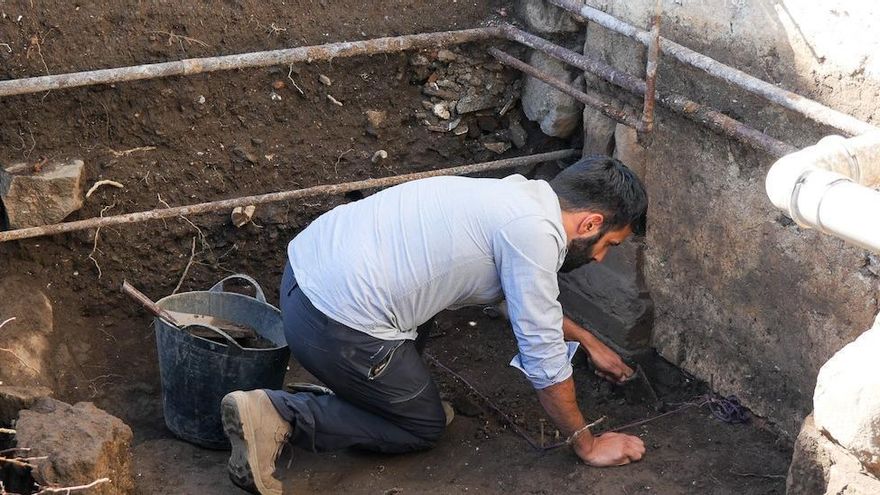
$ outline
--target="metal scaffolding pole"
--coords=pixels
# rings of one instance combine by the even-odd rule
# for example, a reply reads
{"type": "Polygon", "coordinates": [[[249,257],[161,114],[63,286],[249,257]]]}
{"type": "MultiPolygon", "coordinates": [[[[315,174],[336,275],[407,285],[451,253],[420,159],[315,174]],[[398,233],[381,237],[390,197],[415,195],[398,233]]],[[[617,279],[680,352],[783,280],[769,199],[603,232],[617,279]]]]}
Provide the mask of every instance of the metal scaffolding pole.
{"type": "MultiPolygon", "coordinates": [[[[658,93],[657,98],[660,104],[688,118],[704,125],[722,134],[733,138],[769,153],[773,156],[780,157],[797,150],[794,146],[775,139],[720,112],[675,93],[658,93]]],[[[602,62],[561,47],[541,38],[508,25],[504,27],[507,38],[543,52],[557,59],[584,70],[595,74],[609,82],[640,96],[645,95],[647,89],[645,81],[616,69],[602,62]]]]}
{"type": "Polygon", "coordinates": [[[358,190],[386,187],[414,180],[444,175],[461,175],[516,167],[572,157],[580,156],[581,150],[567,149],[562,150],[436,170],[337,184],[323,185],[300,189],[230,199],[105,217],[99,217],[50,225],[0,232],[0,242],[52,235],[96,228],[192,215],[224,210],[228,211],[236,207],[294,200],[311,197],[336,195],[358,190]]]}
{"type": "Polygon", "coordinates": [[[616,107],[609,103],[604,101],[599,98],[580,91],[568,84],[496,48],[491,48],[487,51],[502,63],[540,80],[585,104],[596,109],[613,120],[633,128],[639,128],[640,124],[639,118],[624,109],[616,107]]]}
{"type": "MultiPolygon", "coordinates": [[[[835,128],[852,135],[878,131],[877,127],[815,101],[776,86],[667,39],[660,37],[660,47],[662,52],[682,62],[698,68],[713,76],[721,79],[815,121],[835,128]]],[[[651,33],[638,28],[597,9],[573,0],[546,0],[550,3],[570,12],[575,15],[594,22],[608,29],[638,41],[647,46],[651,43],[651,33]]]]}
{"type": "Polygon", "coordinates": [[[662,12],[661,0],[656,0],[655,11],[652,21],[651,34],[651,39],[647,51],[646,74],[646,88],[640,131],[646,134],[650,134],[653,130],[654,124],[654,114],[656,87],[656,81],[659,57],[660,33],[660,24],[662,12]]]}
{"type": "Polygon", "coordinates": [[[335,58],[386,53],[453,45],[502,37],[501,31],[497,26],[463,30],[408,35],[351,42],[342,42],[277,50],[192,59],[117,68],[0,81],[0,97],[91,85],[195,74],[224,70],[281,65],[319,60],[330,60],[335,58]]]}

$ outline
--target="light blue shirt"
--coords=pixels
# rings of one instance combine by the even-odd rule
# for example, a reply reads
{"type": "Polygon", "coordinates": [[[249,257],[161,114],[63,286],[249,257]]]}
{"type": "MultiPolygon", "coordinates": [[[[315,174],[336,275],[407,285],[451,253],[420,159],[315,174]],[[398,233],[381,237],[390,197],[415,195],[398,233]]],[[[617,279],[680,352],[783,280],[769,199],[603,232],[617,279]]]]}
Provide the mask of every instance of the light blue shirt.
{"type": "Polygon", "coordinates": [[[537,389],[569,379],[572,372],[570,358],[577,346],[564,343],[557,274],[566,254],[566,240],[558,198],[547,182],[514,175],[501,179],[438,177],[410,182],[383,190],[362,200],[337,207],[319,217],[289,243],[288,256],[300,288],[319,311],[342,324],[383,340],[416,339],[416,328],[442,310],[506,301],[519,352],[510,364],[522,370],[537,389]]]}

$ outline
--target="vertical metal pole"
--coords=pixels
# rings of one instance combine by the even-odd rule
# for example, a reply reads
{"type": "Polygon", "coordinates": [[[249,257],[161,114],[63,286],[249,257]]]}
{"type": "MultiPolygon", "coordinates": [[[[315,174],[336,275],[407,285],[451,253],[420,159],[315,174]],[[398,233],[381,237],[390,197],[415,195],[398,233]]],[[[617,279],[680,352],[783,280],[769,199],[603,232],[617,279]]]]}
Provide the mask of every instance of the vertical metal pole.
{"type": "Polygon", "coordinates": [[[647,52],[646,77],[646,90],[644,98],[644,106],[639,132],[647,136],[652,133],[654,125],[654,118],[655,96],[656,80],[660,48],[660,23],[662,12],[662,5],[661,0],[656,0],[655,10],[651,27],[651,38],[647,52]]]}

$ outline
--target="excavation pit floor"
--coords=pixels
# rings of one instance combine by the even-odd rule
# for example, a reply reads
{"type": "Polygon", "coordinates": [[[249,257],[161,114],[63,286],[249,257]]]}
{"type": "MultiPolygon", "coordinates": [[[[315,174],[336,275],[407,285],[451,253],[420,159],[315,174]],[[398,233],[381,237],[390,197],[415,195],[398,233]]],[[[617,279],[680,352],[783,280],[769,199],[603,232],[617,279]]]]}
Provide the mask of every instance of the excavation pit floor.
{"type": "MultiPolygon", "coordinates": [[[[455,378],[434,366],[433,373],[441,386],[442,394],[454,404],[457,415],[438,445],[430,451],[401,455],[383,455],[353,451],[317,454],[294,449],[277,464],[289,493],[415,494],[419,493],[640,494],[783,494],[790,451],[754,417],[749,424],[729,424],[719,421],[706,408],[689,407],[625,431],[640,436],[648,448],[643,461],[624,467],[599,469],[584,466],[568,448],[538,453],[455,378]]],[[[544,414],[531,387],[520,373],[507,365],[517,346],[506,321],[490,319],[476,309],[442,313],[427,351],[470,382],[538,440],[543,420],[547,445],[555,441],[550,420],[544,414]]],[[[139,400],[143,414],[134,426],[137,440],[134,447],[135,477],[141,494],[202,493],[231,494],[242,493],[228,479],[224,468],[228,453],[201,449],[173,438],[161,424],[161,407],[155,390],[143,391],[139,400]]],[[[652,373],[652,385],[667,405],[658,412],[647,388],[637,384],[615,387],[597,378],[583,359],[578,361],[574,373],[580,407],[591,420],[606,415],[605,428],[615,427],[658,415],[706,392],[704,386],[674,372],[652,373]]],[[[289,376],[291,380],[309,379],[307,374],[294,365],[289,376]]]]}
{"type": "MultiPolygon", "coordinates": [[[[438,50],[395,54],[88,87],[6,98],[0,112],[0,163],[32,163],[74,157],[85,161],[87,186],[104,179],[121,182],[125,189],[101,188],[68,221],[440,168],[579,146],[545,136],[523,116],[518,103],[502,118],[496,110],[465,116],[466,134],[431,130],[442,121],[426,106],[441,103],[424,92],[431,79],[452,79],[466,91],[493,82],[500,108],[519,74],[490,67],[485,44],[454,48],[456,62],[440,62],[438,50]],[[514,134],[527,139],[525,146],[505,149],[514,134]],[[370,111],[384,112],[384,122],[374,125],[370,111]],[[389,158],[373,162],[376,151],[384,150],[389,158]]],[[[37,380],[66,402],[91,401],[132,426],[136,490],[141,494],[242,494],[225,476],[226,452],[204,450],[175,439],[164,426],[155,343],[149,317],[118,291],[125,278],[156,299],[175,291],[204,290],[229,273],[249,273],[265,284],[270,301],[275,301],[287,242],[317,216],[353,197],[324,197],[259,207],[254,222],[238,230],[225,212],[0,244],[0,258],[7,262],[3,276],[15,277],[22,292],[42,292],[51,303],[54,328],[48,338],[53,354],[49,373],[37,380]]],[[[630,430],[644,439],[648,451],[643,462],[615,469],[585,468],[568,449],[537,453],[451,376],[434,368],[442,393],[458,408],[456,418],[435,450],[390,457],[358,452],[315,454],[297,451],[283,475],[290,493],[432,493],[783,494],[790,450],[756,420],[735,426],[718,421],[704,408],[691,407],[630,430]]],[[[104,0],[76,4],[54,0],[5,6],[0,37],[13,51],[0,50],[0,80],[366,38],[477,27],[511,15],[509,2],[426,2],[419,0],[356,2],[348,0],[290,2],[286,5],[252,1],[212,3],[208,17],[187,3],[139,3],[137,7],[104,0]]],[[[442,314],[427,351],[477,387],[537,439],[543,418],[548,443],[554,435],[527,380],[507,364],[516,351],[510,326],[472,309],[442,314]]],[[[581,409],[592,420],[605,415],[608,428],[661,414],[645,390],[616,388],[599,380],[581,359],[574,372],[581,409]]],[[[662,372],[654,384],[668,408],[707,393],[703,385],[662,372]]],[[[290,379],[307,378],[294,364],[290,379]]],[[[30,311],[11,303],[9,310],[30,311]]]]}

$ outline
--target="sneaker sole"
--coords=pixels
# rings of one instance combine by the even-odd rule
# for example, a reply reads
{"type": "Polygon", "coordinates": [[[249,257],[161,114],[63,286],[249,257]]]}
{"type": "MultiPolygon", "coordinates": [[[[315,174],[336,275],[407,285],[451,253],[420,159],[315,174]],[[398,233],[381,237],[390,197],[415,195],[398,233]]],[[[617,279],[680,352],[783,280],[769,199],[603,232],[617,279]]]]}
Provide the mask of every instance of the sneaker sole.
{"type": "Polygon", "coordinates": [[[221,419],[224,431],[230,441],[232,449],[228,464],[228,471],[231,481],[239,487],[252,493],[259,494],[251,467],[248,461],[248,439],[245,430],[240,415],[239,406],[233,393],[224,397],[221,402],[221,419]]]}

